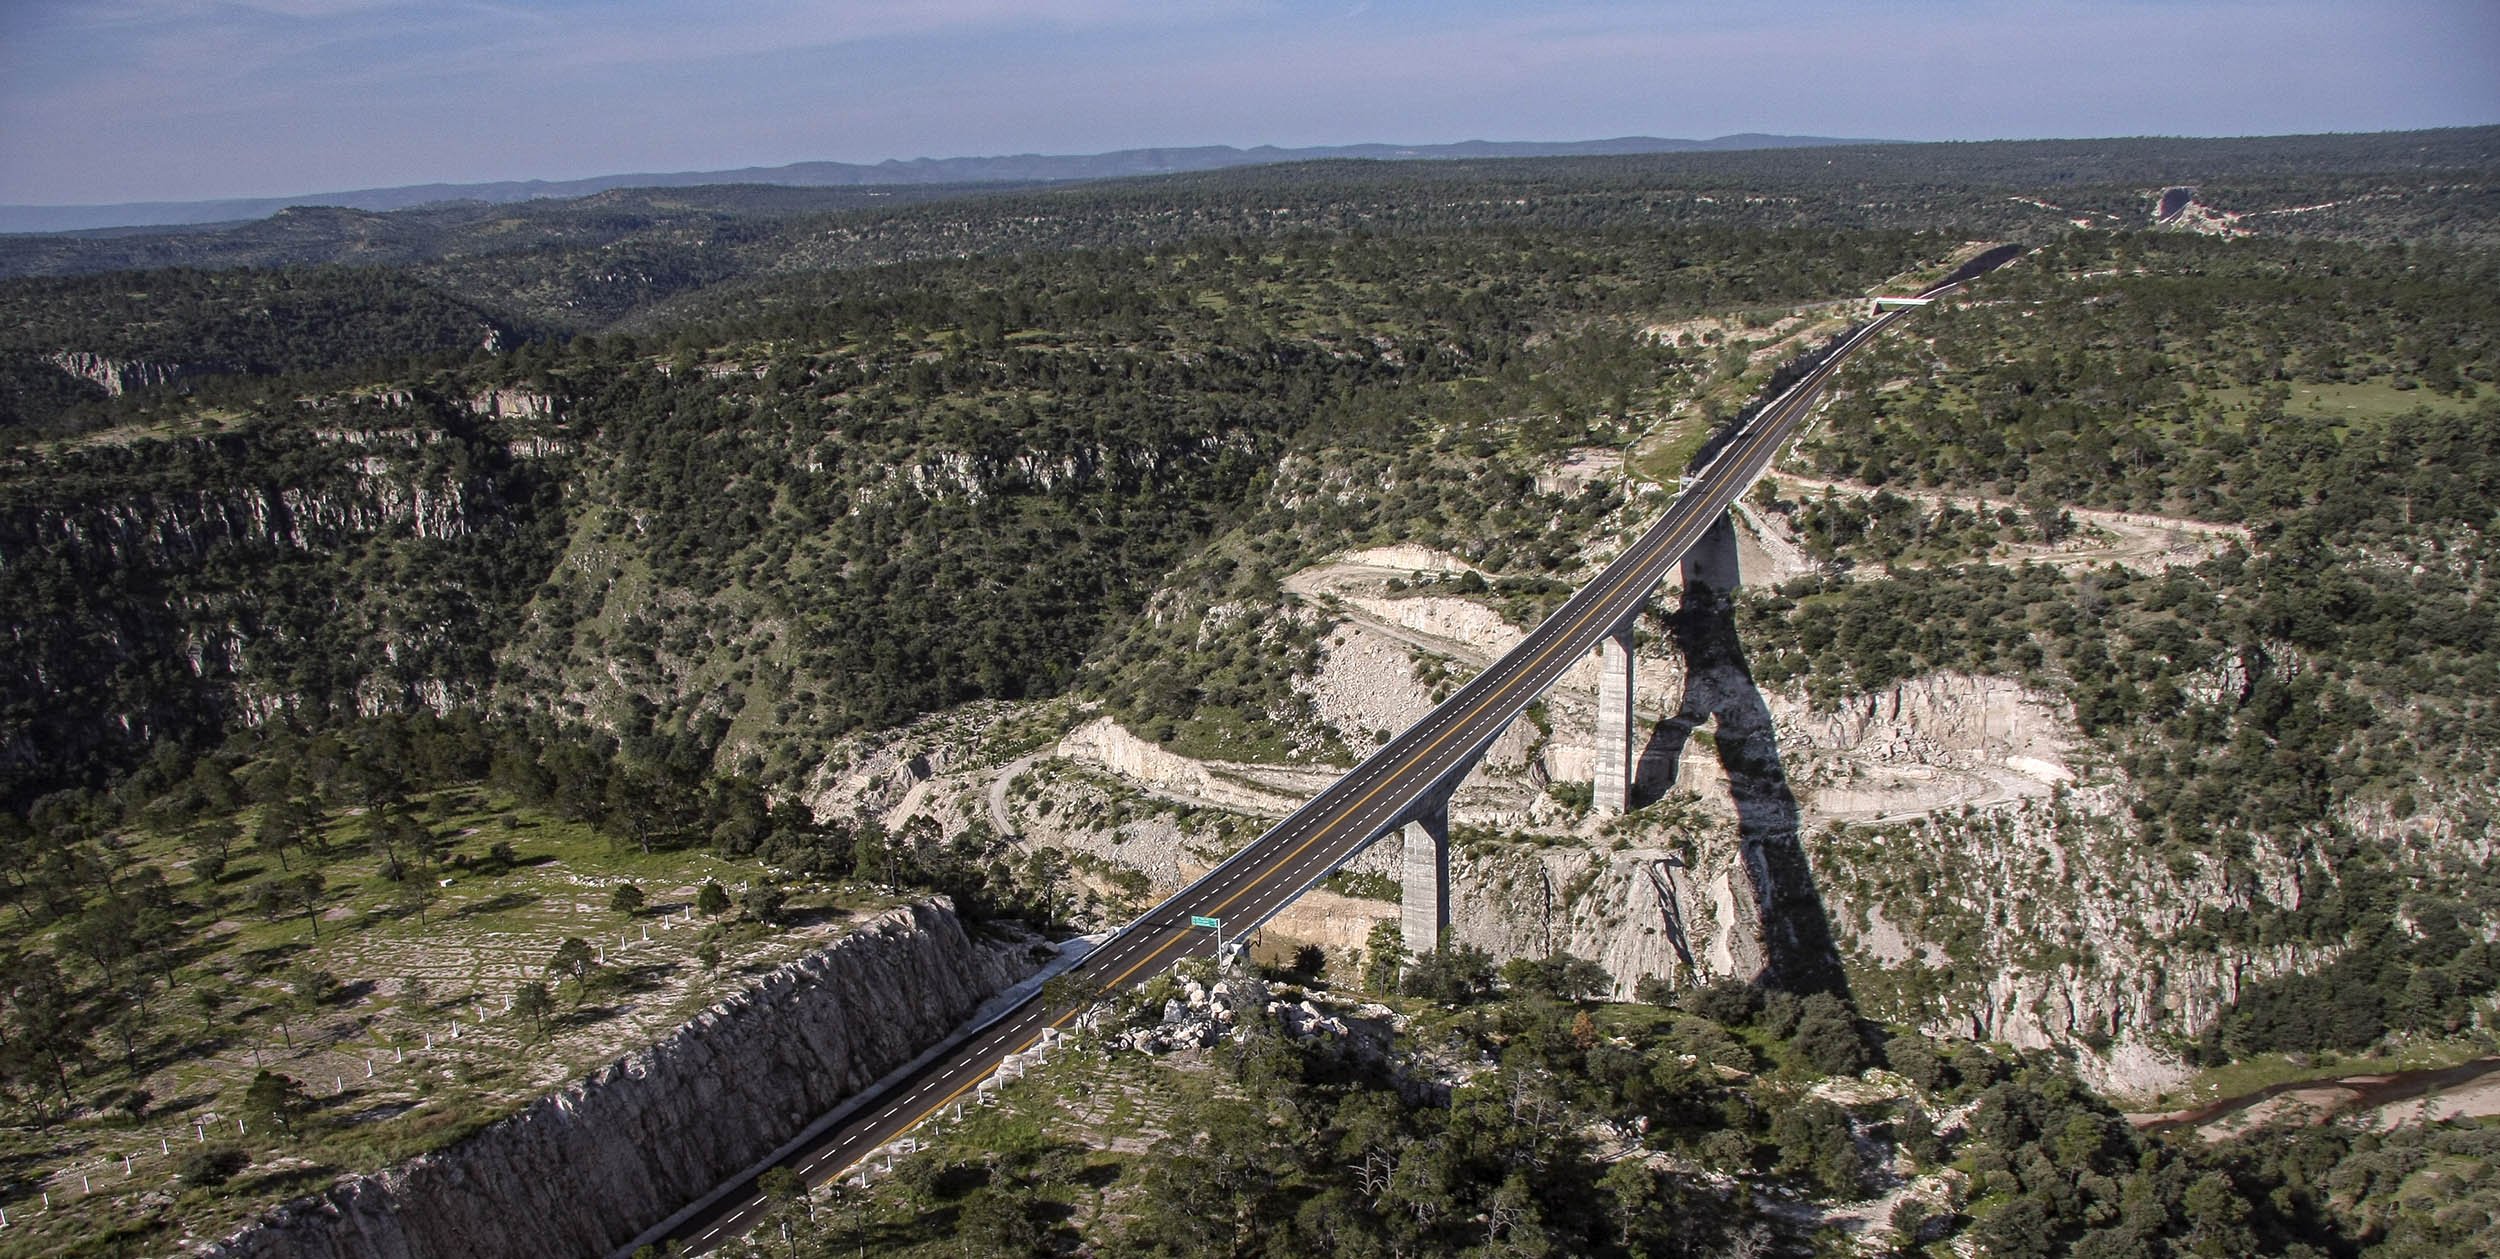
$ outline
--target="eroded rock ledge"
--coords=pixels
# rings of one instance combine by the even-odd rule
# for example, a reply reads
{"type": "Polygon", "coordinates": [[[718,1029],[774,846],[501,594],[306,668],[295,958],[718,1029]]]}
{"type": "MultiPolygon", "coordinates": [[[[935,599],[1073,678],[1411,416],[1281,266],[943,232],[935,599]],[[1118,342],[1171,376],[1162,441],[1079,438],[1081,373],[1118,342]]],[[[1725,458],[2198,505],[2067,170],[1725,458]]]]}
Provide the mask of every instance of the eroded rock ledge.
{"type": "Polygon", "coordinates": [[[438,1259],[473,1256],[604,1255],[772,1151],[814,1118],[943,1037],[989,997],[1038,969],[1033,947],[974,943],[947,902],[938,900],[880,913],[825,949],[781,966],[652,1045],[544,1097],[462,1142],[381,1172],[344,1178],[323,1195],[290,1204],[202,1251],[216,1259],[438,1259]]]}

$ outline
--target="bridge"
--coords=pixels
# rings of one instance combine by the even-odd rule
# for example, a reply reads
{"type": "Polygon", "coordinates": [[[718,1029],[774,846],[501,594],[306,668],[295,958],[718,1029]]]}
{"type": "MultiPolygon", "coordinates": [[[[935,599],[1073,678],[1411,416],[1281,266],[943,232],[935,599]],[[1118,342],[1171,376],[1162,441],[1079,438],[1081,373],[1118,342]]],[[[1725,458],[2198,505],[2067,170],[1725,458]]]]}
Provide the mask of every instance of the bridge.
{"type": "MultiPolygon", "coordinates": [[[[1074,970],[1076,997],[1058,983],[1006,1011],[951,1050],[868,1097],[846,1104],[851,1114],[782,1162],[812,1186],[847,1174],[870,1155],[971,1094],[1007,1060],[1041,1042],[1105,995],[1146,981],[1186,957],[1208,955],[1218,946],[1205,922],[1220,921],[1226,939],[1241,940],[1369,846],[1396,832],[1402,845],[1402,924],[1407,948],[1428,952],[1442,941],[1449,924],[1449,803],[1453,791],[1508,726],[1592,651],[1600,658],[1594,808],[1620,814],[1629,806],[1635,766],[1633,629],[1662,578],[1721,518],[1797,429],[1830,377],[1849,355],[1917,308],[1898,304],[1838,337],[1809,359],[1810,368],[1723,438],[1660,518],[1523,640],[1423,718],[1214,869],[1115,932],[1074,970]]],[[[751,1179],[723,1193],[669,1232],[690,1253],[703,1253],[750,1227],[767,1205],[751,1179]]],[[[1972,260],[1916,299],[1921,306],[2017,256],[2019,248],[2003,245],[1972,260]]]]}

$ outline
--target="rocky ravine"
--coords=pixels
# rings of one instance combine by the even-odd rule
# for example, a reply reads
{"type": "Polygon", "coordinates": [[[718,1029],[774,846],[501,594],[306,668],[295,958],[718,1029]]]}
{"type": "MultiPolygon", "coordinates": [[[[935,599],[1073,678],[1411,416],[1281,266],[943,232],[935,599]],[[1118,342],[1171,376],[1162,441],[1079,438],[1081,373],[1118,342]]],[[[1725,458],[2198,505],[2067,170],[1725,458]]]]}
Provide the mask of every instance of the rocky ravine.
{"type": "MultiPolygon", "coordinates": [[[[1755,688],[1725,618],[1674,611],[1682,596],[1661,592],[1661,621],[1643,637],[1637,699],[1646,747],[1636,796],[1659,805],[1612,827],[1570,814],[1543,784],[1587,781],[1592,699],[1577,672],[1545,700],[1547,729],[1520,721],[1462,786],[1453,815],[1464,829],[1453,867],[1453,933],[1502,957],[1566,950],[1604,964],[1623,996],[1646,974],[1684,984],[1726,975],[1757,978],[1819,951],[1866,973],[1922,968],[1950,978],[1922,1017],[1879,990],[1860,994],[1880,1013],[1924,1022],[1937,1034],[2091,1048],[2080,1065],[2106,1087],[2151,1093],[2176,1081],[2176,1063],[2152,1045],[2208,1023],[2246,982],[2316,962],[2281,950],[2203,952],[2174,945],[2202,907],[2245,900],[2211,870],[2182,875],[2145,858],[2124,832],[2123,791],[2078,788],[2082,740],[2064,703],[2008,679],[1939,672],[1816,710],[1801,695],[1755,688]],[[1910,866],[1942,876],[1926,891],[1903,886],[1910,866]]],[[[1436,660],[1461,678],[1515,642],[1521,631],[1470,599],[1386,588],[1464,567],[1414,548],[1380,548],[1293,574],[1286,586],[1338,617],[1310,685],[1315,711],[1358,751],[1428,711],[1436,660]]],[[[1302,792],[1252,803],[1209,790],[1211,780],[1286,786],[1255,766],[1191,763],[1098,719],[1059,745],[1060,757],[1109,772],[1169,801],[1282,813],[1302,792]]],[[[1785,577],[1798,563],[1776,525],[1739,512],[1741,529],[1691,556],[1682,580],[1726,589],[1785,577]]],[[[1034,836],[1148,873],[1158,896],[1206,867],[1214,852],[1167,853],[1144,826],[1103,845],[1037,818],[1034,836]]],[[[1275,922],[1279,936],[1354,948],[1392,904],[1313,894],[1275,922]]],[[[1387,838],[1353,865],[1394,877],[1398,844],[1387,838]]],[[[2123,557],[2156,564],[2179,544],[2152,527],[2164,553],[2123,557]]],[[[2266,890],[2280,898],[2293,879],[2275,877],[2266,890]]]]}
{"type": "MultiPolygon", "coordinates": [[[[1777,519],[1739,507],[1736,523],[1662,589],[1638,650],[1639,814],[1617,824],[1580,815],[1546,785],[1589,781],[1594,688],[1578,669],[1497,742],[1454,798],[1453,934],[1505,958],[1564,950],[1600,961],[1625,997],[1643,975],[1683,984],[1778,970],[1781,950],[1838,953],[1870,1014],[1920,1023],[1937,1034],[2079,1049],[2079,1067],[2103,1087],[2150,1095],[2176,1082],[2180,1066],[2164,1042],[2202,1029],[2249,983],[2320,962],[2290,949],[2183,946],[2200,915],[2253,902],[2297,903],[2297,862],[2258,853],[2256,883],[2153,861],[2129,829],[2123,785],[2096,767],[2065,703],[2011,679],[1940,672],[1816,709],[1800,693],[1756,688],[1726,617],[1679,612],[1686,580],[1726,590],[1792,577],[1809,563],[1777,519]]],[[[951,756],[935,730],[901,732],[853,777],[811,797],[820,812],[876,811],[892,826],[921,813],[951,833],[977,816],[1027,846],[1059,848],[1107,901],[1138,908],[1174,891],[1334,776],[1326,767],[1194,760],[1140,738],[1107,717],[1075,714],[1056,748],[1001,771],[981,755],[951,756]],[[1143,876],[1123,899],[1110,875],[1143,876]]],[[[1428,712],[1438,695],[1515,643],[1524,631],[1441,581],[1469,571],[1459,558],[1405,545],[1354,552],[1287,576],[1285,589],[1332,623],[1305,689],[1318,722],[1358,755],[1428,712]]],[[[2091,520],[2098,533],[2072,544],[2079,560],[2155,568],[2204,556],[2232,531],[2153,519],[2091,520]]],[[[1271,937],[1351,955],[1395,904],[1316,889],[1269,924],[1271,937]]],[[[1396,877],[1400,846],[1387,836],[1349,865],[1357,874],[1396,877]]]]}
{"type": "MultiPolygon", "coordinates": [[[[1603,962],[1626,995],[1640,976],[1756,975],[1766,963],[1749,860],[1763,842],[1794,849],[1815,828],[2044,800],[2074,776],[2065,765],[2076,738],[2062,706],[2009,680],[1948,674],[1918,678],[1819,713],[1794,694],[1755,692],[1736,659],[1711,659],[1695,674],[1669,625],[1644,635],[1636,692],[1645,743],[1641,798],[1674,798],[1640,827],[1608,833],[1542,790],[1548,782],[1586,782],[1592,758],[1593,692],[1588,669],[1575,670],[1544,702],[1545,727],[1523,718],[1495,744],[1453,801],[1464,834],[1455,857],[1453,918],[1457,936],[1507,957],[1565,949],[1603,962]]],[[[1481,602],[1385,586],[1466,571],[1460,560],[1407,546],[1352,553],[1287,577],[1286,588],[1338,617],[1308,686],[1315,710],[1347,746],[1368,752],[1380,731],[1404,728],[1431,708],[1435,665],[1461,678],[1515,643],[1522,633],[1481,602]]],[[[1331,776],[1304,768],[1191,761],[1096,717],[1058,744],[1059,762],[1104,771],[1174,805],[1280,816],[1331,776]]],[[[1175,889],[1222,854],[1149,819],[1104,835],[1065,821],[1092,813],[1038,800],[1015,820],[1030,842],[1045,842],[1146,873],[1157,896],[1175,889]]],[[[1357,948],[1391,904],[1314,893],[1276,920],[1276,934],[1337,949],[1357,948]]],[[[1793,572],[1778,535],[1749,521],[1716,552],[1710,576],[1723,588],[1793,572]]],[[[1357,858],[1351,868],[1395,877],[1398,845],[1386,840],[1357,858]]]]}
{"type": "Polygon", "coordinates": [[[1038,968],[1030,946],[975,944],[950,905],[941,900],[888,911],[821,951],[773,970],[746,991],[710,1009],[666,1038],[550,1095],[458,1144],[379,1173],[346,1177],[320,1197],[300,1201],[203,1250],[216,1259],[430,1259],[434,1257],[604,1255],[769,1153],[814,1118],[940,1039],[989,997],[1038,968]]]}

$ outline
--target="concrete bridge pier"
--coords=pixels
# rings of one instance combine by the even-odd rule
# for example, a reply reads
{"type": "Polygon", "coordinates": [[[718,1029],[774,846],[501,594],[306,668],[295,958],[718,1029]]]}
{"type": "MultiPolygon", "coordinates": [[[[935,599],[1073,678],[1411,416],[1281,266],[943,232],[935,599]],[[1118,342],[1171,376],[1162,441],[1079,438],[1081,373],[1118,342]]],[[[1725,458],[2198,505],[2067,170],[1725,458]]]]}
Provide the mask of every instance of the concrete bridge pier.
{"type": "Polygon", "coordinates": [[[1418,955],[1434,951],[1446,935],[1449,922],[1449,793],[1445,790],[1418,802],[1416,811],[1402,827],[1402,881],[1401,926],[1405,948],[1418,955]]]}
{"type": "Polygon", "coordinates": [[[1600,668],[1597,691],[1592,810],[1600,817],[1620,815],[1628,811],[1634,778],[1635,741],[1633,632],[1635,621],[1628,621],[1612,630],[1599,644],[1600,668]]]}

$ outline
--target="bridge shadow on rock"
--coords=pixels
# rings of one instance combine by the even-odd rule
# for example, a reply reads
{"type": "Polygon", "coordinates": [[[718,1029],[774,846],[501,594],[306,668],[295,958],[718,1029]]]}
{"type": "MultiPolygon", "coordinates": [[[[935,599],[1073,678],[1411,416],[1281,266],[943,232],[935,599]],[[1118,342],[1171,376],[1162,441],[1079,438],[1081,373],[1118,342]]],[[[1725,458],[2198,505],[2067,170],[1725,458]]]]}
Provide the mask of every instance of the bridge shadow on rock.
{"type": "Polygon", "coordinates": [[[1673,788],[1681,758],[1696,729],[1713,722],[1713,743],[1737,810],[1739,847],[1758,923],[1763,955],[1753,982],[1797,992],[1827,991],[1846,996],[1846,981],[1829,918],[1801,841],[1800,810],[1779,755],[1776,726],[1745,660],[1734,617],[1733,597],[1741,581],[1731,518],[1724,513],[1682,559],[1682,597],[1669,627],[1687,670],[1684,697],[1677,713],[1656,723],[1637,760],[1632,795],[1635,807],[1658,800],[1673,788]]]}

